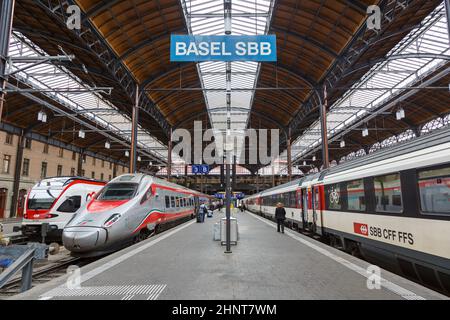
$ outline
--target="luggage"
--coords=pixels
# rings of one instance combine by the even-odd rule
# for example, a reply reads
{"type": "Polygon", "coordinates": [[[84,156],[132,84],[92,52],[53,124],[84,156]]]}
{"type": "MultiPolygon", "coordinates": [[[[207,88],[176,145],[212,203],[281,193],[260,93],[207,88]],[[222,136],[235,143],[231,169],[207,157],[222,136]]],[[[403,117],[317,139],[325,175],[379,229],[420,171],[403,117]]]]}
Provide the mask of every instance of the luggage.
{"type": "Polygon", "coordinates": [[[208,210],[207,218],[208,216],[208,218],[212,218],[213,216],[213,211],[212,210],[208,210]]]}

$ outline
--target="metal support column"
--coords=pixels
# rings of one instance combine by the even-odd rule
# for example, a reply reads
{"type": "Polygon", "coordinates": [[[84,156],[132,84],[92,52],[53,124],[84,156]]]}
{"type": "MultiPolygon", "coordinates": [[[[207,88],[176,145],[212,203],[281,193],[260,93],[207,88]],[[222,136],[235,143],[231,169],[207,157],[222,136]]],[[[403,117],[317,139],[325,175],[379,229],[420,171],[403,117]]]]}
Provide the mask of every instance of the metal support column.
{"type": "Polygon", "coordinates": [[[170,135],[168,145],[168,157],[167,174],[167,178],[169,182],[170,182],[172,170],[172,128],[170,128],[170,135]]]}
{"type": "Polygon", "coordinates": [[[19,196],[20,182],[23,158],[23,153],[25,142],[25,132],[26,131],[22,130],[20,136],[18,137],[19,139],[16,152],[16,158],[14,174],[13,188],[13,192],[10,210],[10,217],[15,217],[17,212],[17,208],[19,196]]]}
{"type": "Polygon", "coordinates": [[[2,116],[5,94],[3,91],[6,87],[7,78],[6,73],[6,67],[9,51],[9,45],[12,29],[12,25],[14,12],[15,0],[1,0],[0,11],[0,87],[1,91],[0,94],[0,122],[2,116]]]}
{"type": "Polygon", "coordinates": [[[288,173],[288,177],[289,181],[292,181],[292,151],[291,153],[292,148],[291,141],[292,143],[291,134],[291,128],[289,128],[288,131],[287,150],[287,161],[288,173]]]}
{"type": "Polygon", "coordinates": [[[237,180],[236,182],[237,176],[237,170],[236,155],[233,155],[233,159],[232,176],[232,188],[234,192],[237,188],[237,180]]]}
{"type": "Polygon", "coordinates": [[[259,183],[259,174],[260,173],[256,172],[256,181],[257,193],[259,193],[259,186],[260,188],[259,183]]]}
{"type": "MultiPolygon", "coordinates": [[[[324,100],[320,102],[320,114],[321,130],[322,146],[322,150],[323,168],[324,170],[329,168],[329,155],[328,144],[327,121],[327,113],[326,115],[328,104],[327,89],[326,85],[324,85],[323,92],[323,96],[324,100]]],[[[319,96],[320,98],[320,93],[319,96]]]]}
{"type": "MultiPolygon", "coordinates": [[[[228,139],[231,131],[231,63],[227,61],[226,66],[226,80],[227,92],[226,96],[227,104],[227,132],[226,165],[226,249],[225,253],[232,253],[231,248],[231,189],[230,172],[231,152],[229,143],[228,139]]],[[[224,16],[225,34],[229,36],[232,32],[232,24],[231,15],[232,5],[231,0],[224,0],[224,16]]]]}
{"type": "Polygon", "coordinates": [[[132,173],[136,173],[137,171],[137,140],[138,132],[139,110],[139,87],[140,86],[136,85],[135,99],[135,103],[133,107],[132,114],[132,125],[131,144],[130,165],[129,172],[132,173]]]}

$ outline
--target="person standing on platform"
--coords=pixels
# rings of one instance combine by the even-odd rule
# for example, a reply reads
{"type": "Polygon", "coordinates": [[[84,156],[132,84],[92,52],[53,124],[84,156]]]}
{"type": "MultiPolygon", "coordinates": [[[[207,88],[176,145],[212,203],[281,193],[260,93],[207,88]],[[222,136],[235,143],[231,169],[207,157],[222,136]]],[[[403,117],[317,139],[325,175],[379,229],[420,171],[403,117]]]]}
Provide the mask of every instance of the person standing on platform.
{"type": "Polygon", "coordinates": [[[285,234],[284,233],[284,223],[286,219],[286,212],[284,208],[282,203],[278,203],[277,206],[275,213],[275,218],[277,222],[277,231],[280,232],[280,226],[281,228],[281,233],[285,234]]]}

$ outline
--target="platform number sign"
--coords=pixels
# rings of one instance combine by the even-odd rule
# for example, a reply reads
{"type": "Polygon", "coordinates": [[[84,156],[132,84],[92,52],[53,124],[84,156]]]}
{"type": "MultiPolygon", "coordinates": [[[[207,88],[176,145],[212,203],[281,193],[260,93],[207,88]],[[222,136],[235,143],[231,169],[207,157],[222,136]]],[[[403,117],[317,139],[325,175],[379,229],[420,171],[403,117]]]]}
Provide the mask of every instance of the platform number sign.
{"type": "Polygon", "coordinates": [[[209,172],[210,170],[208,165],[193,165],[192,168],[192,173],[195,174],[201,174],[205,175],[210,173],[209,172]]]}

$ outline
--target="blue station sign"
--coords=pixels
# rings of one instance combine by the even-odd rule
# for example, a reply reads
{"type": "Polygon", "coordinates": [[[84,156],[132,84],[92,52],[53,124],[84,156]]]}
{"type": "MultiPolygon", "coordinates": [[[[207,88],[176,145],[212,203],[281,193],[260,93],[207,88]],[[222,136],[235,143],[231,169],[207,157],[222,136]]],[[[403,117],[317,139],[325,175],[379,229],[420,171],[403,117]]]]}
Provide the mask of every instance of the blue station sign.
{"type": "Polygon", "coordinates": [[[209,166],[207,165],[192,165],[192,173],[196,175],[197,174],[202,174],[204,175],[209,174],[210,170],[209,166]]]}
{"type": "Polygon", "coordinates": [[[171,56],[170,58],[172,62],[188,62],[211,61],[246,61],[273,62],[277,61],[276,35],[270,35],[236,36],[229,35],[211,36],[175,35],[171,35],[171,56]]]}

